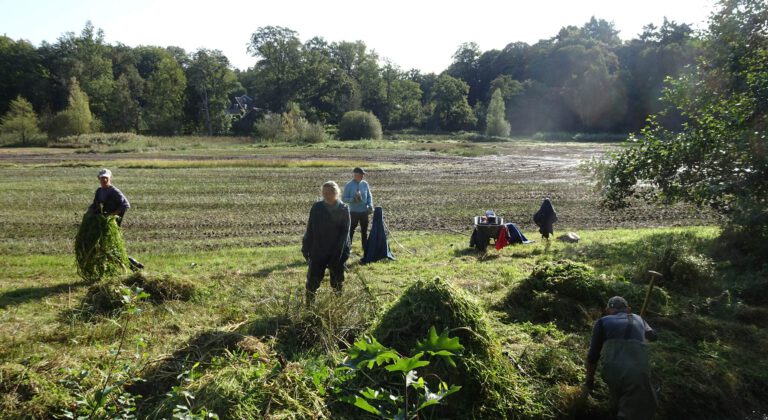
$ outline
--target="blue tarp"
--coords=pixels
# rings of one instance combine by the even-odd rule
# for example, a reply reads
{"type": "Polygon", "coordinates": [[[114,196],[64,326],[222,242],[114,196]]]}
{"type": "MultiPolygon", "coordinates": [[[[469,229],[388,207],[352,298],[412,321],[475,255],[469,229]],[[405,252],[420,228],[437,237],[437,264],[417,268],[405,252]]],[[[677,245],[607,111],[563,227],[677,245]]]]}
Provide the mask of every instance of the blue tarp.
{"type": "Polygon", "coordinates": [[[384,226],[383,215],[383,211],[381,207],[375,207],[373,217],[371,229],[364,251],[364,256],[361,261],[363,264],[380,260],[386,258],[393,260],[395,259],[391,252],[388,244],[387,237],[384,226]]]}
{"type": "Polygon", "coordinates": [[[510,244],[520,243],[527,244],[533,241],[528,240],[524,235],[517,227],[514,223],[507,223],[506,225],[508,234],[507,235],[507,239],[510,244]]]}

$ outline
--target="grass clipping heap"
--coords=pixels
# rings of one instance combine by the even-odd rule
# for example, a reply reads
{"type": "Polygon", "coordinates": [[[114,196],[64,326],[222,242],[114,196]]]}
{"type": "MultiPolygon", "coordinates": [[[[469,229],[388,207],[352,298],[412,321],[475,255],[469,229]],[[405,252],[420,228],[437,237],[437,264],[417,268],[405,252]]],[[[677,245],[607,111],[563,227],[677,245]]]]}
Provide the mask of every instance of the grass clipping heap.
{"type": "Polygon", "coordinates": [[[75,250],[78,274],[84,281],[91,283],[97,282],[104,278],[126,273],[129,263],[123,237],[115,216],[107,216],[85,212],[75,240],[75,250]]]}
{"type": "Polygon", "coordinates": [[[501,344],[488,323],[485,312],[479,304],[465,292],[438,278],[427,281],[418,281],[409,287],[401,296],[371,328],[372,334],[383,344],[404,353],[415,346],[417,341],[426,336],[432,325],[438,331],[449,330],[452,337],[458,337],[465,348],[464,354],[457,360],[457,369],[433,372],[448,383],[462,386],[462,390],[447,399],[445,406],[435,407],[437,417],[446,416],[456,418],[534,418],[543,416],[541,403],[537,402],[532,389],[513,367],[502,351],[501,344]]]}

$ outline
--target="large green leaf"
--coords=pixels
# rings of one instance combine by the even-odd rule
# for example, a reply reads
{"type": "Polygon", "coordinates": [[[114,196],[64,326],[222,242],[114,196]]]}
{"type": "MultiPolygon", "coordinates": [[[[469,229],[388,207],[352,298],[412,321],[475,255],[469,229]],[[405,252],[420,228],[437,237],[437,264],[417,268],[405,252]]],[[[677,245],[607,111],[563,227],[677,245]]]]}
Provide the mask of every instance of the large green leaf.
{"type": "Polygon", "coordinates": [[[450,338],[448,330],[444,330],[440,335],[437,334],[434,326],[432,326],[429,331],[427,338],[423,341],[418,341],[416,346],[415,351],[425,352],[433,356],[438,356],[451,366],[456,366],[453,356],[459,355],[465,348],[459,342],[459,337],[450,338]]]}
{"type": "Polygon", "coordinates": [[[352,347],[347,351],[348,357],[342,365],[354,369],[358,369],[364,366],[370,369],[375,365],[380,366],[386,363],[399,360],[400,356],[397,352],[384,346],[373,337],[365,337],[356,341],[352,347]]]}
{"type": "Polygon", "coordinates": [[[425,353],[421,352],[409,358],[402,358],[392,365],[386,366],[385,367],[386,370],[392,372],[400,372],[407,373],[420,367],[429,365],[429,361],[424,361],[420,360],[425,353]]]}

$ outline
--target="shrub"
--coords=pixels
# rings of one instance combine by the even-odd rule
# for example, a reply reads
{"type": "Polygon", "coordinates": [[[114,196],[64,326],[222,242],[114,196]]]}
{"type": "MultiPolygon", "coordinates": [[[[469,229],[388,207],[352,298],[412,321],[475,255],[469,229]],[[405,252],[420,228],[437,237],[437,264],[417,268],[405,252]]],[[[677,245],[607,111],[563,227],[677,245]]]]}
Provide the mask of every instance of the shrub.
{"type": "Polygon", "coordinates": [[[93,131],[94,125],[99,125],[94,120],[89,107],[89,103],[87,95],[81,90],[76,79],[72,78],[70,82],[69,99],[67,108],[55,115],[49,128],[49,136],[54,139],[70,135],[84,134],[93,131]]]}
{"type": "Polygon", "coordinates": [[[264,118],[255,124],[256,135],[263,140],[269,140],[280,141],[283,139],[282,118],[279,114],[269,113],[264,116],[264,118]]]}
{"type": "Polygon", "coordinates": [[[326,133],[325,128],[323,124],[317,123],[311,123],[304,121],[300,126],[298,138],[299,138],[299,141],[307,143],[321,143],[326,141],[329,139],[329,135],[326,133]]]}
{"type": "Polygon", "coordinates": [[[737,266],[747,269],[757,269],[768,268],[768,209],[753,206],[742,209],[741,213],[725,226],[715,245],[715,253],[716,257],[730,260],[737,266]]]}
{"type": "Polygon", "coordinates": [[[350,111],[344,114],[339,124],[338,137],[342,140],[382,139],[382,130],[381,125],[377,117],[373,114],[369,112],[359,111],[350,111]]]}
{"type": "Polygon", "coordinates": [[[298,115],[298,111],[293,111],[280,115],[272,113],[266,114],[263,119],[256,123],[255,126],[258,137],[263,140],[281,142],[293,142],[320,143],[326,141],[329,137],[325,130],[323,125],[319,123],[311,123],[302,117],[298,115]]]}
{"type": "Polygon", "coordinates": [[[632,278],[639,282],[646,284],[649,270],[657,271],[664,277],[655,284],[673,291],[684,293],[710,293],[716,291],[715,284],[716,279],[714,262],[709,258],[693,250],[694,239],[685,235],[667,235],[665,236],[653,236],[645,245],[645,249],[639,251],[636,258],[637,263],[632,278]]]}
{"type": "Polygon", "coordinates": [[[138,140],[142,137],[134,133],[101,133],[81,134],[61,137],[55,140],[53,146],[70,145],[106,145],[110,146],[124,144],[138,140]]]}

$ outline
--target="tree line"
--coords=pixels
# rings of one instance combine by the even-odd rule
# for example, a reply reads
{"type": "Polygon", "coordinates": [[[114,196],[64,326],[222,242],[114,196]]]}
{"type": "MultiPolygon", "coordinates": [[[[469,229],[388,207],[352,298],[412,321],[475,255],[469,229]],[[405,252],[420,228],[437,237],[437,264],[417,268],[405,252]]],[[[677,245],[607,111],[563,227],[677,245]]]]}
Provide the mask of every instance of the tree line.
{"type": "MultiPolygon", "coordinates": [[[[529,133],[539,131],[600,132],[624,133],[640,129],[648,116],[662,109],[659,100],[666,77],[675,77],[701,55],[701,40],[689,25],[666,21],[659,28],[649,23],[638,37],[624,43],[612,23],[594,17],[582,26],[566,26],[555,36],[532,45],[514,41],[501,50],[482,51],[472,42],[460,44],[449,67],[439,74],[403,69],[378,55],[361,41],[329,42],[318,36],[302,42],[297,31],[273,25],[256,29],[249,40],[248,51],[254,58],[254,65],[246,70],[234,69],[222,51],[202,49],[189,53],[178,47],[107,45],[103,32],[88,22],[80,33],[66,33],[54,43],[43,42],[37,47],[26,41],[0,37],[0,116],[32,109],[42,129],[52,137],[83,132],[131,132],[162,135],[187,134],[252,134],[257,121],[270,114],[297,113],[313,124],[337,124],[347,111],[362,110],[377,116],[384,130],[415,129],[431,131],[485,130],[486,124],[501,127],[501,132],[529,133]],[[495,94],[497,102],[489,107],[495,94]]],[[[666,115],[661,123],[679,124],[680,115],[666,115]]]]}

